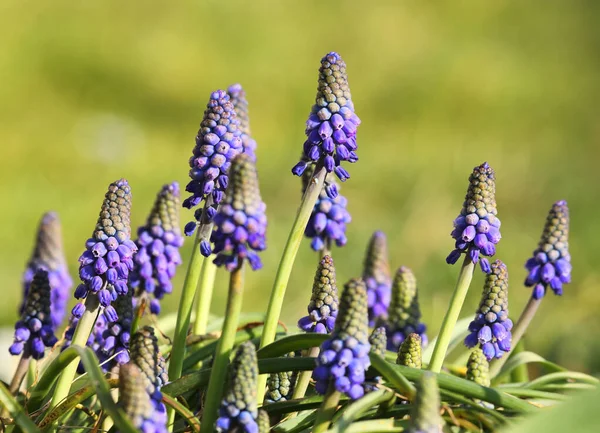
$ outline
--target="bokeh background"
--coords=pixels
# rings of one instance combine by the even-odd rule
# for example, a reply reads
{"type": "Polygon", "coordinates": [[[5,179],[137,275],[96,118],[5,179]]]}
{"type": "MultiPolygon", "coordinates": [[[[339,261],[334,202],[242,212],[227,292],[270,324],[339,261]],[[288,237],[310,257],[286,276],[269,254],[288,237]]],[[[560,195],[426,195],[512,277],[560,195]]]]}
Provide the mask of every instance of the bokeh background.
{"type": "MultiPolygon", "coordinates": [[[[599,1],[546,2],[541,8],[536,2],[292,1],[73,2],[63,1],[43,2],[4,0],[0,8],[0,239],[0,326],[12,327],[21,295],[21,275],[31,250],[39,218],[45,210],[58,210],[63,222],[66,250],[72,275],[77,276],[77,259],[93,229],[106,186],[116,178],[127,177],[134,192],[133,224],[143,224],[158,188],[167,181],[187,182],[188,160],[210,91],[239,81],[246,89],[250,104],[252,134],[258,142],[258,168],[270,222],[264,270],[248,275],[244,311],[265,311],[279,258],[300,198],[300,180],[289,174],[303,143],[304,123],[314,98],[319,60],[327,51],[338,50],[346,60],[355,107],[363,122],[358,133],[360,162],[349,167],[352,177],[343,187],[353,219],[348,228],[348,246],[333,251],[341,282],[360,273],[366,242],[375,229],[385,230],[389,238],[391,266],[410,265],[418,277],[423,312],[431,336],[437,333],[459,269],[445,264],[445,257],[454,245],[448,233],[461,206],[472,167],[487,160],[497,171],[497,197],[503,237],[496,255],[507,263],[511,277],[510,311],[516,319],[531,292],[521,285],[526,273],[522,265],[536,245],[550,205],[557,199],[567,199],[572,213],[571,247],[574,269],[573,280],[562,298],[547,296],[528,336],[528,347],[568,367],[596,372],[600,370],[600,279],[599,192],[600,124],[598,116],[600,58],[599,1]]],[[[305,310],[317,259],[306,241],[301,247],[286,298],[283,319],[291,327],[305,310]]],[[[479,298],[484,276],[477,272],[462,316],[473,314],[479,298]]],[[[220,272],[212,311],[222,313],[227,280],[220,272]]],[[[175,311],[185,270],[182,266],[176,284],[177,292],[166,301],[166,311],[175,311]]],[[[188,239],[183,254],[187,264],[192,241],[188,239]]],[[[182,225],[192,217],[191,212],[182,209],[182,225]]]]}

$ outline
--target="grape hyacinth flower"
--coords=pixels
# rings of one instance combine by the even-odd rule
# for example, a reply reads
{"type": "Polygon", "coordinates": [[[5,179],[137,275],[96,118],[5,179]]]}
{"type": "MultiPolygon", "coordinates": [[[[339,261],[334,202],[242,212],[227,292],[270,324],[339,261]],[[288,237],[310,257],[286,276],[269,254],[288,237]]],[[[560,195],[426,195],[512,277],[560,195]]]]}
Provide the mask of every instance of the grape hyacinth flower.
{"type": "Polygon", "coordinates": [[[178,212],[179,202],[179,186],[177,182],[164,185],[158,194],[145,226],[138,228],[138,238],[135,242],[139,252],[134,257],[134,269],[131,274],[130,281],[131,288],[138,288],[137,296],[147,293],[152,296],[150,303],[150,311],[154,314],[160,314],[160,301],[165,295],[172,292],[172,280],[176,274],[176,269],[182,262],[179,249],[183,244],[183,238],[180,233],[178,212]]]}
{"type": "Polygon", "coordinates": [[[144,375],[134,363],[128,363],[121,366],[119,372],[119,404],[133,424],[136,429],[143,433],[167,433],[166,423],[161,419],[160,415],[156,413],[150,398],[146,392],[146,381],[144,375]]]}
{"type": "MultiPolygon", "coordinates": [[[[267,393],[265,399],[268,403],[273,403],[281,401],[286,401],[292,399],[292,397],[297,379],[297,371],[288,371],[290,372],[271,373],[267,381],[267,393]]],[[[284,356],[292,358],[295,357],[295,352],[291,352],[284,356]]]]}
{"type": "Polygon", "coordinates": [[[487,276],[479,308],[476,313],[476,317],[469,325],[470,334],[464,340],[466,346],[471,348],[479,344],[488,362],[493,358],[500,358],[511,349],[511,331],[513,324],[508,317],[508,273],[506,265],[498,259],[491,266],[491,272],[487,276]]]}
{"type": "Polygon", "coordinates": [[[29,288],[20,320],[16,324],[13,344],[8,348],[11,355],[21,355],[25,358],[31,357],[37,360],[43,358],[46,347],[51,347],[58,341],[54,334],[54,329],[51,318],[51,289],[49,279],[48,272],[42,269],[38,269],[34,275],[29,288]]]}
{"type": "Polygon", "coordinates": [[[340,165],[344,160],[354,164],[358,159],[356,152],[356,133],[360,120],[354,111],[346,71],[346,64],[338,53],[332,52],[322,58],[320,68],[316,101],[307,120],[305,133],[307,137],[304,146],[301,161],[293,167],[292,173],[300,177],[309,164],[321,162],[328,173],[334,172],[342,182],[348,179],[351,175],[340,165]]]}
{"type": "Polygon", "coordinates": [[[266,206],[261,197],[256,169],[249,156],[241,153],[233,159],[230,172],[230,180],[226,195],[214,219],[215,227],[211,236],[216,256],[214,263],[218,266],[223,266],[230,271],[235,270],[246,259],[253,270],[261,269],[262,265],[260,258],[256,252],[266,249],[266,233],[267,221],[265,212],[266,206]]]}
{"type": "Polygon", "coordinates": [[[396,362],[397,365],[401,365],[413,368],[421,369],[422,365],[422,339],[417,333],[410,333],[402,343],[398,351],[396,362]]]}
{"type": "Polygon", "coordinates": [[[448,264],[455,264],[463,253],[468,254],[471,261],[476,264],[478,261],[484,273],[490,273],[490,264],[488,259],[481,256],[492,257],[496,251],[496,245],[501,240],[500,227],[501,223],[497,216],[497,211],[495,197],[495,172],[486,162],[474,168],[469,178],[469,185],[461,213],[454,221],[454,228],[450,235],[455,239],[455,248],[449,255],[446,260],[448,264]]]}
{"type": "MultiPolygon", "coordinates": [[[[131,188],[125,179],[121,179],[109,185],[93,235],[86,243],[86,250],[79,258],[80,266],[79,273],[82,283],[75,289],[75,298],[80,299],[85,298],[91,294],[97,295],[100,303],[104,307],[106,316],[114,317],[116,313],[111,303],[128,292],[128,279],[129,273],[133,268],[133,256],[137,251],[137,246],[130,239],[131,188]]],[[[85,308],[85,303],[79,303],[71,310],[74,317],[79,318],[83,315],[85,308]]]]}
{"type": "Polygon", "coordinates": [[[216,423],[216,428],[217,432],[225,432],[242,431],[248,433],[258,433],[257,389],[258,369],[256,351],[254,345],[250,342],[245,342],[238,347],[233,361],[230,368],[230,374],[227,391],[222,401],[219,411],[219,417],[216,423]]]}
{"type": "MultiPolygon", "coordinates": [[[[312,239],[311,244],[311,248],[315,251],[328,251],[334,243],[339,247],[345,246],[347,242],[346,231],[346,225],[351,222],[351,217],[347,209],[347,199],[338,193],[339,189],[338,185],[332,177],[328,175],[326,178],[324,187],[321,191],[313,209],[304,233],[306,237],[312,239]]],[[[302,177],[304,193],[312,176],[314,171],[314,167],[310,167],[304,173],[302,177]]]]}
{"type": "Polygon", "coordinates": [[[525,281],[526,287],[533,287],[532,298],[537,299],[543,298],[549,286],[556,295],[563,295],[563,285],[571,282],[571,260],[568,243],[569,223],[569,211],[566,201],[562,200],[554,203],[550,211],[537,249],[533,252],[533,256],[527,261],[526,266],[529,273],[525,281]]]}
{"type": "Polygon", "coordinates": [[[267,433],[269,432],[271,427],[268,413],[264,410],[260,409],[258,411],[257,425],[258,423],[258,433],[267,433]]]}
{"type": "MultiPolygon", "coordinates": [[[[214,203],[218,205],[222,200],[229,181],[228,173],[233,158],[242,152],[243,148],[239,121],[229,95],[223,90],[216,90],[211,95],[196,137],[196,144],[189,162],[191,168],[189,173],[191,180],[186,187],[186,191],[193,195],[184,200],[183,207],[190,209],[194,208],[211,194],[214,203]]],[[[196,221],[188,223],[185,228],[186,235],[191,236],[200,220],[202,210],[198,209],[195,214],[196,221]]],[[[216,211],[215,207],[207,207],[209,219],[213,217],[216,211]]]]}
{"type": "Polygon", "coordinates": [[[386,329],[388,334],[388,350],[397,351],[408,335],[414,333],[418,334],[424,348],[427,344],[426,326],[421,321],[421,313],[419,305],[417,286],[416,279],[413,273],[409,268],[402,266],[397,270],[392,288],[392,299],[389,310],[388,318],[385,322],[386,329]]]}
{"type": "Polygon", "coordinates": [[[471,353],[468,360],[466,378],[482,386],[489,387],[491,382],[489,371],[489,363],[483,352],[480,348],[475,348],[471,353]]]}
{"type": "Polygon", "coordinates": [[[410,425],[406,432],[410,433],[442,433],[443,420],[440,415],[440,396],[436,376],[430,372],[425,372],[416,383],[416,397],[410,419],[410,425]]]}
{"type": "Polygon", "coordinates": [[[363,276],[367,289],[369,313],[369,327],[375,326],[377,322],[384,321],[387,317],[391,294],[391,284],[390,269],[388,259],[388,249],[386,235],[381,231],[375,231],[369,242],[365,257],[363,276]]]}
{"type": "Polygon", "coordinates": [[[317,359],[313,377],[316,381],[315,388],[319,394],[325,394],[331,382],[338,392],[345,393],[350,399],[355,400],[363,396],[364,392],[365,373],[370,364],[369,353],[371,346],[368,340],[368,314],[366,286],[361,279],[352,279],[346,285],[341,297],[339,312],[331,338],[325,341],[321,346],[321,352],[317,359]]]}
{"type": "Polygon", "coordinates": [[[256,162],[256,154],[257,142],[251,137],[248,106],[248,102],[246,98],[246,94],[240,83],[229,86],[227,92],[234,107],[239,123],[239,128],[241,132],[241,137],[243,149],[243,153],[247,154],[253,162],[256,162]]]}
{"type": "MultiPolygon", "coordinates": [[[[382,357],[385,357],[387,344],[387,339],[386,332],[384,327],[375,328],[369,337],[369,343],[371,347],[371,352],[376,354],[382,357]]],[[[381,376],[376,376],[368,382],[365,386],[365,391],[372,391],[376,389],[376,385],[382,382],[381,376]]]]}
{"type": "Polygon", "coordinates": [[[311,299],[308,308],[308,315],[303,317],[298,322],[298,327],[307,332],[311,332],[323,334],[329,333],[333,331],[338,313],[338,307],[339,303],[335,269],[333,259],[327,255],[320,262],[317,269],[314,280],[311,299]]]}
{"type": "Polygon", "coordinates": [[[64,318],[71,288],[73,283],[68,271],[64,255],[62,240],[62,233],[60,221],[56,212],[48,212],[43,215],[38,228],[34,250],[28,263],[23,277],[24,289],[24,296],[20,311],[21,315],[25,308],[28,291],[37,270],[42,269],[47,271],[51,289],[51,318],[54,329],[60,326],[64,318]]]}
{"type": "Polygon", "coordinates": [[[111,316],[111,310],[105,309],[103,313],[105,324],[96,325],[93,332],[95,339],[96,353],[102,365],[102,369],[106,372],[110,371],[115,367],[126,363],[130,361],[129,346],[131,335],[131,327],[133,319],[133,306],[132,291],[130,290],[123,296],[119,296],[115,302],[114,306],[115,314],[111,316]]]}

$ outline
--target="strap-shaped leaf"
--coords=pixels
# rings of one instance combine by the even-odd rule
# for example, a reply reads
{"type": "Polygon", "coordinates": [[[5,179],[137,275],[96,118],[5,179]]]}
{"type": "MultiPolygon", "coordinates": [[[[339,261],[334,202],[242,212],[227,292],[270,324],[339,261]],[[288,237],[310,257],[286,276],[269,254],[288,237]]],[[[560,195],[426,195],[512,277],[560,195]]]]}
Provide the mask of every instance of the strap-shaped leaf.
{"type": "Polygon", "coordinates": [[[0,402],[2,403],[0,406],[2,409],[6,409],[13,419],[15,424],[25,433],[40,433],[39,429],[27,415],[25,411],[6,387],[0,381],[0,402]]]}

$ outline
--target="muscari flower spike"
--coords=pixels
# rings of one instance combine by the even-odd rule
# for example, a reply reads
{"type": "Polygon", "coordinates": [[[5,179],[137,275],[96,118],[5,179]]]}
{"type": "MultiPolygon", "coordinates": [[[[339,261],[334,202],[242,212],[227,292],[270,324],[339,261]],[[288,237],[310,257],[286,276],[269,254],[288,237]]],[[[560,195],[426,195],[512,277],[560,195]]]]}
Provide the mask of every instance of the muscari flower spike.
{"type": "Polygon", "coordinates": [[[234,158],[231,166],[229,187],[217,214],[214,218],[215,227],[211,236],[216,256],[214,263],[218,266],[224,266],[227,270],[232,271],[242,264],[243,260],[247,259],[252,269],[257,270],[263,266],[257,252],[266,249],[266,233],[267,221],[265,212],[266,206],[260,195],[258,179],[255,166],[248,155],[240,154],[234,158]]]}
{"type": "Polygon", "coordinates": [[[448,264],[455,264],[463,252],[468,255],[473,264],[479,262],[484,273],[490,273],[490,264],[488,259],[481,256],[492,257],[496,251],[496,245],[501,240],[500,227],[501,223],[497,216],[497,211],[495,197],[495,172],[486,162],[475,168],[469,178],[469,185],[461,213],[454,221],[454,228],[450,235],[455,239],[455,248],[448,256],[446,260],[448,264]]]}
{"type": "Polygon", "coordinates": [[[115,367],[126,363],[130,361],[129,348],[131,336],[131,327],[133,319],[133,306],[132,291],[130,290],[123,296],[119,296],[115,302],[114,307],[115,314],[111,316],[111,310],[107,309],[103,312],[104,321],[97,321],[92,334],[94,338],[91,347],[95,350],[102,367],[103,371],[110,371],[115,367]]]}
{"type": "Polygon", "coordinates": [[[533,256],[527,261],[525,266],[529,273],[525,281],[526,287],[533,287],[532,298],[541,299],[545,294],[549,286],[556,295],[563,295],[563,284],[570,283],[572,266],[568,245],[569,221],[569,211],[566,201],[562,200],[554,203],[548,215],[544,229],[537,249],[533,252],[533,256]]]}
{"type": "Polygon", "coordinates": [[[119,404],[133,424],[141,433],[167,433],[166,423],[155,410],[151,400],[146,391],[146,380],[143,374],[137,366],[133,363],[128,363],[121,366],[119,372],[119,404]]]}
{"type": "Polygon", "coordinates": [[[485,387],[489,387],[491,383],[489,373],[489,363],[483,352],[480,348],[475,348],[471,353],[468,360],[466,377],[467,379],[485,387]]]}
{"type": "Polygon", "coordinates": [[[392,300],[389,308],[388,317],[385,324],[388,335],[388,349],[396,352],[408,335],[414,333],[418,334],[424,348],[427,344],[426,326],[421,321],[421,313],[419,305],[417,286],[416,279],[413,273],[409,268],[402,266],[397,270],[392,287],[392,300]]]}
{"type": "Polygon", "coordinates": [[[388,249],[386,235],[380,231],[375,231],[369,242],[365,256],[363,276],[367,289],[369,313],[369,326],[373,327],[378,322],[387,318],[391,294],[391,283],[390,270],[388,260],[388,249]]]}
{"type": "MultiPolygon", "coordinates": [[[[351,217],[347,209],[347,199],[338,193],[339,187],[332,177],[329,174],[326,178],[325,184],[319,195],[313,209],[304,233],[306,237],[312,239],[311,244],[311,248],[315,251],[329,250],[334,243],[339,247],[345,246],[347,242],[346,231],[346,225],[351,222],[351,217]]],[[[312,166],[306,170],[302,176],[303,186],[303,192],[305,191],[311,179],[314,169],[312,166]]]]}
{"type": "Polygon", "coordinates": [[[249,117],[248,104],[245,91],[240,84],[233,84],[226,90],[234,107],[239,121],[239,128],[241,132],[241,136],[243,148],[243,153],[247,154],[251,158],[253,162],[256,162],[256,152],[257,144],[255,140],[251,137],[249,117]]]}
{"type": "MultiPolygon", "coordinates": [[[[119,297],[128,293],[128,276],[133,267],[133,256],[137,251],[137,246],[130,238],[131,189],[126,179],[121,179],[109,185],[93,235],[86,243],[86,250],[79,258],[80,266],[79,273],[82,283],[76,289],[74,294],[77,299],[85,298],[91,294],[97,295],[101,305],[105,307],[105,314],[112,317],[116,314],[115,309],[110,304],[119,297]]],[[[84,303],[78,303],[72,310],[73,317],[80,318],[86,309],[84,303]]]]}
{"type": "MultiPolygon", "coordinates": [[[[202,202],[208,195],[212,195],[214,203],[218,205],[222,200],[229,181],[228,172],[234,157],[243,151],[243,146],[239,121],[229,95],[223,90],[217,90],[212,93],[203,117],[196,139],[196,143],[189,161],[190,169],[189,175],[192,180],[186,185],[186,191],[193,194],[183,201],[183,207],[192,209],[202,202]]],[[[200,220],[202,209],[198,209],[195,214],[196,221],[189,222],[185,228],[186,235],[191,236],[200,220]]],[[[206,210],[210,220],[216,212],[215,207],[210,206],[206,210]]]]}
{"type": "Polygon", "coordinates": [[[364,395],[365,372],[370,365],[369,354],[371,346],[368,340],[368,318],[367,295],[365,284],[361,279],[352,279],[346,285],[341,297],[339,311],[331,337],[321,345],[321,351],[316,361],[313,377],[316,381],[315,387],[318,393],[323,394],[327,392],[330,383],[333,383],[336,390],[347,395],[352,400],[358,399],[364,395]]]}
{"type": "Polygon", "coordinates": [[[307,120],[305,133],[308,139],[304,143],[301,161],[292,168],[292,173],[300,177],[309,164],[321,162],[328,173],[334,172],[341,181],[347,180],[351,175],[340,165],[344,160],[354,164],[358,159],[357,154],[356,133],[360,120],[354,111],[346,71],[346,64],[338,53],[332,52],[322,58],[320,68],[316,101],[307,120]]]}
{"type": "Polygon", "coordinates": [[[309,314],[298,321],[298,326],[306,332],[311,332],[323,334],[329,333],[334,330],[335,322],[338,312],[339,303],[335,269],[333,259],[327,255],[320,262],[317,269],[314,280],[311,299],[307,309],[309,314]]]}
{"type": "Polygon", "coordinates": [[[267,433],[269,432],[271,427],[268,413],[265,410],[259,409],[258,414],[257,425],[258,423],[258,433],[267,433]]]}
{"type": "MultiPolygon", "coordinates": [[[[270,403],[290,400],[292,397],[297,379],[297,371],[288,371],[290,372],[271,373],[267,381],[267,392],[265,400],[270,403]]],[[[295,352],[291,352],[284,356],[292,358],[295,357],[295,352]]]]}
{"type": "Polygon", "coordinates": [[[227,391],[222,401],[219,411],[219,417],[216,423],[216,428],[217,432],[227,432],[242,431],[248,433],[259,433],[257,421],[258,416],[257,403],[257,391],[258,369],[256,351],[254,345],[250,342],[245,342],[238,347],[234,359],[230,368],[230,373],[227,391]]]}
{"type": "Polygon", "coordinates": [[[160,314],[160,300],[167,294],[172,293],[172,280],[176,274],[176,269],[182,262],[179,249],[183,244],[183,238],[180,233],[178,212],[179,202],[179,186],[177,182],[164,185],[158,194],[145,226],[138,228],[138,238],[135,242],[138,248],[138,252],[134,257],[134,269],[131,274],[130,283],[132,288],[138,288],[137,297],[147,293],[152,296],[150,303],[150,311],[154,314],[160,314]]]}
{"type": "MultiPolygon", "coordinates": [[[[384,327],[375,328],[369,337],[369,343],[371,346],[371,352],[376,354],[382,357],[385,357],[387,344],[387,339],[386,332],[384,327]]],[[[368,382],[365,386],[365,391],[371,391],[376,389],[376,385],[382,382],[381,376],[376,376],[368,382]]]]}
{"type": "Polygon", "coordinates": [[[500,358],[511,349],[511,331],[513,324],[508,317],[508,273],[506,265],[498,259],[491,266],[491,272],[487,276],[479,308],[476,313],[475,319],[471,322],[468,328],[470,333],[464,340],[465,345],[470,348],[474,347],[479,343],[488,362],[493,358],[500,358]]]}
{"type": "Polygon", "coordinates": [[[10,355],[19,355],[23,354],[23,357],[31,357],[35,359],[40,359],[44,357],[45,347],[51,347],[58,341],[53,332],[54,332],[51,316],[51,289],[48,274],[48,272],[42,269],[38,269],[35,273],[31,282],[20,320],[16,323],[15,327],[14,342],[9,348],[10,355]]]}
{"type": "Polygon", "coordinates": [[[63,251],[61,223],[56,212],[48,212],[43,215],[38,228],[34,250],[23,275],[24,293],[23,302],[20,309],[21,315],[25,308],[28,291],[37,270],[42,269],[47,271],[51,289],[51,318],[54,329],[60,326],[64,318],[71,288],[73,283],[68,271],[63,251]]]}
{"type": "Polygon", "coordinates": [[[396,364],[414,368],[421,369],[422,365],[422,339],[417,333],[413,333],[408,335],[399,347],[396,362],[396,364]]]}
{"type": "Polygon", "coordinates": [[[416,383],[416,388],[417,392],[410,419],[410,425],[406,432],[413,433],[442,433],[443,420],[440,415],[440,399],[439,390],[435,374],[429,372],[425,372],[416,383]]]}

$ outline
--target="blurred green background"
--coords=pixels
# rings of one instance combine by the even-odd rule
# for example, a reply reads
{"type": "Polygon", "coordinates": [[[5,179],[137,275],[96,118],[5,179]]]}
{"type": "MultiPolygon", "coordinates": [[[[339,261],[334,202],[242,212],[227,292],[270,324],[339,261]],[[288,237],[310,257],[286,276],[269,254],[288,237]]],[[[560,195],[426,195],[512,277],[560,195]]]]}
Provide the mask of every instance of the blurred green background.
{"type": "MultiPolygon", "coordinates": [[[[392,266],[410,265],[418,276],[423,313],[431,335],[436,335],[459,270],[443,261],[454,245],[448,233],[461,207],[471,168],[486,160],[497,170],[497,203],[504,236],[496,255],[507,263],[511,274],[511,316],[517,317],[531,292],[521,285],[525,275],[523,263],[535,247],[552,201],[565,198],[572,211],[571,249],[574,268],[573,281],[562,298],[547,296],[529,335],[529,347],[571,368],[600,371],[600,269],[595,261],[600,255],[598,230],[600,134],[598,115],[600,58],[599,1],[515,2],[330,1],[78,2],[66,1],[40,2],[5,0],[0,7],[0,196],[3,204],[0,216],[0,278],[3,300],[0,310],[0,325],[12,327],[21,294],[20,276],[31,250],[39,217],[45,210],[56,209],[63,220],[66,250],[73,277],[77,272],[77,258],[94,226],[106,186],[116,178],[127,177],[134,192],[133,224],[142,224],[159,187],[172,179],[187,184],[188,159],[209,93],[238,81],[245,87],[250,104],[252,133],[258,142],[258,166],[270,223],[263,271],[248,274],[245,311],[264,311],[282,248],[300,198],[300,181],[289,173],[301,150],[305,120],[314,99],[320,57],[332,49],[341,53],[347,63],[354,104],[363,122],[358,134],[360,162],[348,167],[352,177],[343,187],[353,219],[348,228],[348,246],[334,251],[340,283],[359,273],[367,240],[376,228],[388,233],[392,266]]],[[[301,248],[286,297],[283,319],[290,327],[301,316],[309,299],[316,258],[306,241],[301,248]]],[[[484,278],[478,271],[462,316],[474,313],[484,278]]],[[[223,312],[226,281],[220,272],[212,312],[223,312]]],[[[166,311],[175,311],[179,290],[166,301],[166,311]]],[[[182,225],[191,218],[191,212],[182,209],[182,225]]],[[[191,243],[188,239],[183,254],[187,264],[191,243]]],[[[182,266],[175,286],[180,287],[185,270],[182,266]]]]}

